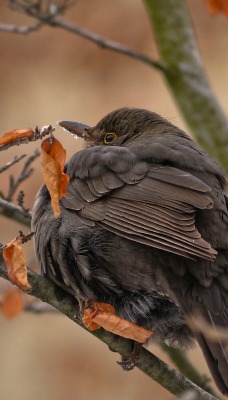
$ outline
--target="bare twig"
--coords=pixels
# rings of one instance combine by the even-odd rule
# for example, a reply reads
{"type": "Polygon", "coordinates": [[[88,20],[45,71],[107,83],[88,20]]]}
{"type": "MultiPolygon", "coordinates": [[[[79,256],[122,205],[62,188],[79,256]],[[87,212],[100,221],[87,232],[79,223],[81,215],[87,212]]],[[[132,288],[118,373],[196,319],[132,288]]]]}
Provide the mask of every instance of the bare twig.
{"type": "MultiPolygon", "coordinates": [[[[10,181],[9,190],[7,196],[3,197],[8,201],[12,201],[14,195],[20,184],[24,181],[32,174],[34,168],[30,168],[31,163],[41,154],[38,150],[35,150],[34,154],[29,157],[28,158],[23,167],[18,177],[15,179],[13,175],[10,176],[10,181]]],[[[23,204],[23,196],[22,199],[19,199],[20,203],[20,205],[23,209],[22,202],[23,204]]]]}
{"type": "Polygon", "coordinates": [[[31,240],[34,235],[34,232],[31,232],[26,235],[20,230],[19,231],[19,238],[21,239],[21,243],[23,244],[26,243],[31,240]]]}
{"type": "MultiPolygon", "coordinates": [[[[63,2],[59,5],[52,3],[42,11],[37,5],[38,1],[34,3],[30,1],[24,2],[26,1],[15,0],[17,1],[10,1],[10,6],[16,10],[28,15],[39,20],[40,25],[45,24],[54,27],[58,27],[91,41],[103,49],[109,49],[142,62],[150,66],[159,70],[165,74],[169,72],[165,65],[138,51],[130,48],[117,42],[110,40],[104,38],[95,33],[58,18],[59,15],[72,5],[72,2],[63,2]]],[[[30,27],[20,27],[0,24],[0,31],[2,26],[3,30],[10,32],[26,34],[35,31],[37,26],[34,26],[35,30],[30,27]]]]}
{"type": "MultiPolygon", "coordinates": [[[[25,163],[18,177],[15,179],[13,175],[10,176],[10,181],[9,188],[7,196],[0,192],[0,214],[12,219],[19,221],[27,226],[30,226],[31,213],[30,213],[29,209],[24,207],[24,192],[20,191],[17,197],[18,206],[11,203],[13,197],[20,184],[24,181],[30,176],[33,171],[33,168],[30,168],[31,163],[41,154],[38,150],[35,150],[34,154],[29,157],[25,163]]],[[[16,157],[10,162],[5,165],[0,171],[0,172],[5,170],[26,156],[22,155],[23,156],[16,157]]]]}
{"type": "Polygon", "coordinates": [[[6,217],[18,222],[26,226],[30,227],[31,223],[31,219],[32,215],[31,211],[26,211],[21,207],[5,200],[0,198],[0,215],[6,216],[6,217]]]}
{"type": "Polygon", "coordinates": [[[106,39],[93,32],[86,30],[68,22],[66,22],[58,18],[54,18],[48,22],[49,25],[58,27],[67,30],[84,38],[91,41],[96,44],[103,49],[108,49],[120,53],[124,55],[135,59],[151,66],[161,71],[166,74],[168,70],[165,65],[138,51],[130,48],[117,42],[106,39]]]}
{"type": "MultiPolygon", "coordinates": [[[[215,400],[216,398],[203,390],[179,373],[167,365],[153,354],[145,349],[142,349],[142,353],[137,366],[140,370],[159,383],[173,394],[178,395],[187,390],[192,390],[196,395],[195,400],[215,400]]],[[[64,292],[53,283],[31,271],[28,271],[29,282],[33,288],[27,293],[44,301],[56,308],[77,324],[86,329],[81,320],[81,313],[75,298],[64,292]]],[[[89,332],[107,344],[109,348],[125,357],[129,357],[132,351],[132,342],[130,341],[112,334],[102,329],[96,330],[98,331],[89,332]]],[[[1,256],[0,261],[0,276],[8,280],[5,264],[1,256]]]]}
{"type": "Polygon", "coordinates": [[[70,7],[74,4],[73,0],[58,0],[53,1],[49,0],[9,0],[8,5],[10,8],[19,12],[26,13],[30,15],[34,12],[42,12],[42,13],[47,15],[47,17],[50,13],[51,15],[62,14],[70,7]]]}
{"type": "Polygon", "coordinates": [[[13,157],[15,158],[4,165],[4,166],[0,168],[0,173],[4,172],[6,170],[16,163],[23,159],[26,155],[24,154],[22,155],[13,157]]]}
{"type": "MultiPolygon", "coordinates": [[[[56,16],[64,13],[73,3],[72,1],[68,0],[60,1],[57,3],[49,2],[45,2],[41,0],[34,1],[30,0],[31,1],[15,0],[9,0],[8,5],[13,10],[32,16],[37,13],[42,13],[43,17],[45,16],[47,18],[56,16]]],[[[39,22],[30,26],[19,26],[12,24],[8,24],[0,23],[0,31],[4,31],[10,33],[22,34],[25,35],[31,33],[40,29],[44,26],[43,22],[39,21],[39,22]]]]}
{"type": "Polygon", "coordinates": [[[40,29],[45,25],[41,22],[39,22],[35,24],[30,26],[17,26],[12,24],[8,24],[0,23],[0,31],[11,33],[23,34],[24,35],[31,33],[40,29]]]}
{"type": "Polygon", "coordinates": [[[24,205],[24,199],[25,195],[23,191],[21,191],[23,190],[19,191],[17,198],[17,202],[20,207],[26,212],[30,211],[29,210],[29,208],[25,208],[24,205]]]}
{"type": "Polygon", "coordinates": [[[0,146],[0,151],[6,150],[7,149],[13,146],[17,146],[22,144],[26,144],[29,142],[40,140],[45,136],[51,134],[52,134],[55,129],[55,128],[50,125],[49,126],[45,126],[39,130],[37,126],[35,130],[33,136],[26,138],[21,138],[12,142],[0,146]]]}

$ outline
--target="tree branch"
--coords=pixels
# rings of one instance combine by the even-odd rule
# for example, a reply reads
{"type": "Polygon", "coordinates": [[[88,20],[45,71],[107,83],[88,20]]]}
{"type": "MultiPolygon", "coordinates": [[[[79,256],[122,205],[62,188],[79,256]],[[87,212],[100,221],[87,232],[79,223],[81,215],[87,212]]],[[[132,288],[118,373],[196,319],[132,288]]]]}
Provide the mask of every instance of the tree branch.
{"type": "Polygon", "coordinates": [[[180,371],[189,379],[197,385],[206,391],[215,396],[217,396],[217,395],[209,383],[211,379],[208,376],[200,374],[198,370],[195,367],[189,360],[186,355],[186,353],[182,350],[178,348],[175,348],[168,346],[164,343],[160,344],[160,346],[163,350],[165,352],[169,355],[169,357],[173,362],[178,369],[180,371]]]}
{"type": "Polygon", "coordinates": [[[29,178],[33,171],[33,168],[30,168],[31,163],[38,157],[39,157],[40,153],[38,150],[35,150],[33,154],[27,158],[27,159],[23,166],[21,171],[16,179],[15,179],[13,175],[10,176],[10,181],[9,190],[7,195],[4,199],[10,202],[10,200],[11,202],[16,191],[22,182],[29,178]]]}
{"type": "Polygon", "coordinates": [[[0,215],[2,215],[17,222],[26,226],[29,227],[31,226],[31,219],[32,215],[31,211],[27,210],[26,210],[22,207],[18,205],[16,205],[1,198],[0,199],[0,215]]]}
{"type": "Polygon", "coordinates": [[[38,30],[42,28],[43,27],[43,23],[41,22],[39,22],[35,24],[30,26],[17,26],[12,24],[8,24],[0,23],[0,31],[11,33],[14,33],[26,35],[33,32],[38,30]]]}
{"type": "Polygon", "coordinates": [[[4,172],[5,171],[11,167],[13,165],[18,162],[26,156],[24,153],[23,155],[17,156],[14,157],[14,159],[8,162],[2,167],[0,167],[0,173],[4,172]]]}
{"type": "MultiPolygon", "coordinates": [[[[140,370],[156,381],[173,394],[178,395],[187,390],[192,390],[195,392],[197,400],[216,400],[216,397],[213,396],[197,386],[189,380],[159,359],[154,355],[145,349],[142,349],[142,354],[138,363],[137,366],[140,370]]],[[[46,302],[54,307],[64,314],[73,321],[78,324],[84,329],[86,329],[81,320],[79,306],[74,297],[69,295],[58,287],[52,282],[31,271],[28,271],[28,276],[32,289],[27,293],[40,299],[41,300],[46,302]]],[[[112,334],[100,328],[98,331],[89,332],[108,345],[111,350],[117,352],[124,357],[129,357],[132,350],[132,342],[130,341],[112,334]]],[[[0,276],[3,278],[8,280],[5,264],[1,254],[0,256],[0,276]]]]}
{"type": "MultiPolygon", "coordinates": [[[[6,150],[11,147],[16,146],[18,146],[22,144],[26,144],[30,142],[32,142],[43,139],[43,137],[47,135],[51,135],[55,129],[55,128],[50,125],[49,126],[45,126],[40,129],[37,126],[33,132],[31,129],[31,133],[33,133],[33,135],[28,137],[22,138],[18,138],[20,139],[10,141],[6,144],[0,145],[0,151],[2,151],[6,150]]],[[[11,134],[11,132],[7,132],[7,134],[11,134]]]]}
{"type": "Polygon", "coordinates": [[[202,64],[196,43],[192,26],[185,1],[183,0],[144,0],[154,32],[162,60],[167,66],[169,73],[165,75],[167,82],[180,109],[184,117],[201,146],[220,160],[224,167],[228,172],[228,160],[227,156],[228,144],[228,122],[220,106],[217,101],[209,84],[202,64]]]}
{"type": "Polygon", "coordinates": [[[0,24],[0,30],[15,33],[28,34],[38,29],[45,24],[54,27],[58,27],[80,36],[96,44],[103,49],[108,49],[119,53],[137,60],[157,69],[166,74],[168,72],[165,65],[138,51],[130,48],[117,42],[103,38],[97,34],[68,22],[62,20],[57,16],[63,13],[71,4],[66,6],[58,7],[53,3],[48,8],[43,11],[36,7],[31,3],[25,4],[19,0],[13,2],[14,4],[14,9],[39,20],[39,24],[29,27],[18,27],[14,25],[0,24]]]}
{"type": "Polygon", "coordinates": [[[64,21],[58,18],[54,18],[47,23],[52,26],[58,27],[80,36],[96,44],[103,49],[108,49],[114,51],[142,62],[152,67],[157,69],[166,74],[168,72],[166,66],[159,62],[154,60],[150,57],[144,54],[119,43],[104,38],[95,33],[79,27],[73,24],[64,21]]]}

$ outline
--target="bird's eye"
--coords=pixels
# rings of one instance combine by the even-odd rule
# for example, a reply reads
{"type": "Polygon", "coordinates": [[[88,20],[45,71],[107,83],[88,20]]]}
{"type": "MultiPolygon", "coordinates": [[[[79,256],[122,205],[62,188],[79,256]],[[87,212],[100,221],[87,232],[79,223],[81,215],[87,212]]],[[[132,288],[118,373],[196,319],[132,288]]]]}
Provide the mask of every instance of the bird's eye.
{"type": "Polygon", "coordinates": [[[118,137],[117,134],[113,133],[106,133],[104,137],[104,143],[106,144],[110,144],[118,137]]]}

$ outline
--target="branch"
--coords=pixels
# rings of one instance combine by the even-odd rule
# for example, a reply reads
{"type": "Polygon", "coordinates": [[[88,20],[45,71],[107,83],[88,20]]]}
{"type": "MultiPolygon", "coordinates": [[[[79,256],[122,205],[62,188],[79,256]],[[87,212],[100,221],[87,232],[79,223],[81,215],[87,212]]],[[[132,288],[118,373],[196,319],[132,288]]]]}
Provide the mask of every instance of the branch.
{"type": "Polygon", "coordinates": [[[166,74],[168,71],[165,65],[138,51],[130,48],[117,42],[106,39],[93,32],[86,30],[68,22],[66,22],[58,18],[55,18],[47,23],[52,26],[58,27],[80,36],[96,44],[103,49],[108,49],[114,51],[142,62],[152,67],[157,69],[166,74]]]}
{"type": "Polygon", "coordinates": [[[162,60],[165,64],[170,72],[165,75],[167,82],[182,113],[197,139],[200,144],[210,153],[219,159],[223,165],[228,171],[228,160],[227,156],[228,144],[228,122],[220,106],[217,101],[209,84],[201,61],[185,0],[144,0],[154,32],[162,60]]]}
{"type": "Polygon", "coordinates": [[[8,24],[0,23],[0,31],[11,33],[14,33],[26,35],[33,32],[38,30],[42,28],[43,27],[43,23],[41,22],[39,22],[35,24],[30,26],[17,26],[12,24],[8,24]]]}
{"type": "Polygon", "coordinates": [[[211,89],[204,71],[200,58],[187,8],[184,0],[144,0],[146,5],[151,22],[153,26],[157,42],[163,62],[159,62],[135,50],[129,48],[116,42],[105,39],[94,33],[62,20],[58,17],[72,3],[61,2],[59,6],[51,2],[46,2],[46,9],[42,12],[42,4],[38,1],[34,3],[30,1],[15,0],[11,0],[10,3],[13,8],[30,16],[39,20],[40,23],[59,28],[69,31],[95,43],[100,47],[104,49],[108,49],[138,60],[163,72],[178,104],[187,122],[194,133],[199,143],[210,153],[219,159],[223,165],[228,171],[227,147],[228,149],[228,125],[227,120],[216,99],[211,89]]]}
{"type": "Polygon", "coordinates": [[[72,4],[70,3],[65,7],[64,2],[61,8],[52,3],[45,11],[42,11],[31,3],[25,4],[19,0],[13,2],[14,4],[13,8],[16,10],[28,15],[39,20],[39,24],[32,27],[19,27],[12,25],[0,24],[0,29],[9,32],[26,34],[35,31],[45,24],[54,27],[58,27],[80,36],[96,44],[103,49],[108,49],[132,58],[144,63],[154,68],[159,70],[165,74],[168,72],[165,65],[138,51],[130,48],[117,42],[106,39],[93,32],[77,26],[71,23],[62,20],[58,17],[62,12],[72,4]]]}
{"type": "MultiPolygon", "coordinates": [[[[30,142],[34,142],[35,141],[40,140],[45,136],[50,134],[51,135],[55,129],[55,128],[50,125],[49,126],[45,126],[40,129],[37,127],[36,126],[35,131],[30,130],[32,131],[30,132],[34,134],[33,135],[28,137],[22,138],[20,138],[16,140],[14,140],[6,144],[2,145],[0,145],[0,151],[3,151],[13,146],[18,146],[22,144],[26,144],[30,142]]],[[[10,132],[9,132],[7,133],[12,133],[10,132]]]]}
{"type": "MultiPolygon", "coordinates": [[[[30,227],[31,217],[31,212],[23,206],[24,198],[24,192],[20,191],[17,198],[18,205],[11,203],[12,199],[20,184],[28,178],[33,172],[33,168],[30,168],[31,163],[41,154],[38,150],[35,150],[34,154],[29,157],[24,164],[21,171],[16,179],[15,179],[13,175],[10,176],[10,181],[9,188],[7,196],[0,192],[0,214],[5,216],[18,222],[30,227]]],[[[17,162],[26,156],[22,155],[23,156],[16,157],[0,169],[0,172],[2,172],[9,168],[17,162]]]]}
{"type": "MultiPolygon", "coordinates": [[[[138,363],[137,366],[140,370],[156,381],[173,394],[178,395],[187,390],[191,390],[195,392],[197,400],[216,400],[216,398],[203,390],[179,373],[167,365],[154,355],[145,349],[142,349],[142,354],[138,363]]],[[[32,287],[28,294],[36,297],[46,302],[54,307],[64,314],[73,321],[78,324],[84,329],[86,329],[81,320],[79,306],[74,297],[69,295],[54,284],[43,277],[29,270],[28,273],[29,281],[32,287]]],[[[119,353],[124,357],[129,357],[132,350],[132,342],[130,341],[112,334],[102,329],[96,330],[98,331],[89,332],[108,345],[111,350],[119,353]]],[[[0,257],[0,276],[3,278],[8,280],[6,268],[1,255],[0,257]]]]}
{"type": "Polygon", "coordinates": [[[12,201],[14,195],[20,184],[24,181],[29,178],[33,171],[33,168],[30,168],[31,163],[38,157],[39,157],[40,153],[38,150],[35,150],[33,155],[30,156],[26,161],[18,177],[15,179],[13,175],[10,176],[10,184],[8,193],[6,197],[3,198],[9,202],[12,201]]]}
{"type": "Polygon", "coordinates": [[[19,223],[29,227],[31,226],[31,219],[32,215],[31,211],[27,210],[26,210],[22,207],[18,205],[16,205],[1,198],[0,199],[0,215],[2,215],[6,217],[15,221],[19,222],[19,223]]]}
{"type": "Polygon", "coordinates": [[[4,166],[0,168],[0,173],[1,173],[8,169],[13,165],[18,162],[26,156],[25,154],[22,155],[13,157],[15,158],[4,165],[4,166]]]}
{"type": "Polygon", "coordinates": [[[206,391],[214,396],[218,396],[217,395],[213,389],[209,384],[210,378],[205,375],[200,374],[198,370],[195,367],[189,360],[186,355],[186,353],[182,350],[178,348],[175,348],[168,346],[164,343],[163,342],[160,346],[164,352],[166,352],[169,356],[169,357],[174,363],[178,369],[180,371],[189,379],[197,385],[206,391]]]}

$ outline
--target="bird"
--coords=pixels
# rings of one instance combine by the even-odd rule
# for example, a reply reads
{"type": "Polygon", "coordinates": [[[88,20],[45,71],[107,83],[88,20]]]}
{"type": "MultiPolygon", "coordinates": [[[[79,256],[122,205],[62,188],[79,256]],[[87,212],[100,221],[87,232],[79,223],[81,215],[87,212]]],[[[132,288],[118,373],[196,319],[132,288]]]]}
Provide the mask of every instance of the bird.
{"type": "Polygon", "coordinates": [[[35,249],[40,272],[75,297],[84,301],[90,300],[112,304],[120,317],[152,330],[157,338],[173,346],[188,348],[196,340],[201,348],[216,385],[223,394],[228,395],[228,342],[221,338],[219,331],[228,328],[228,198],[226,192],[228,178],[219,163],[209,155],[186,133],[159,115],[149,110],[134,108],[122,108],[110,112],[94,126],[65,120],[58,122],[61,127],[72,134],[85,140],[86,147],[77,153],[66,163],[65,172],[70,176],[66,195],[60,200],[61,214],[56,220],[51,209],[50,196],[44,183],[37,195],[33,211],[32,226],[35,233],[35,249]],[[203,331],[194,330],[187,322],[189,316],[201,318],[218,333],[218,337],[215,341],[203,331]]]}

